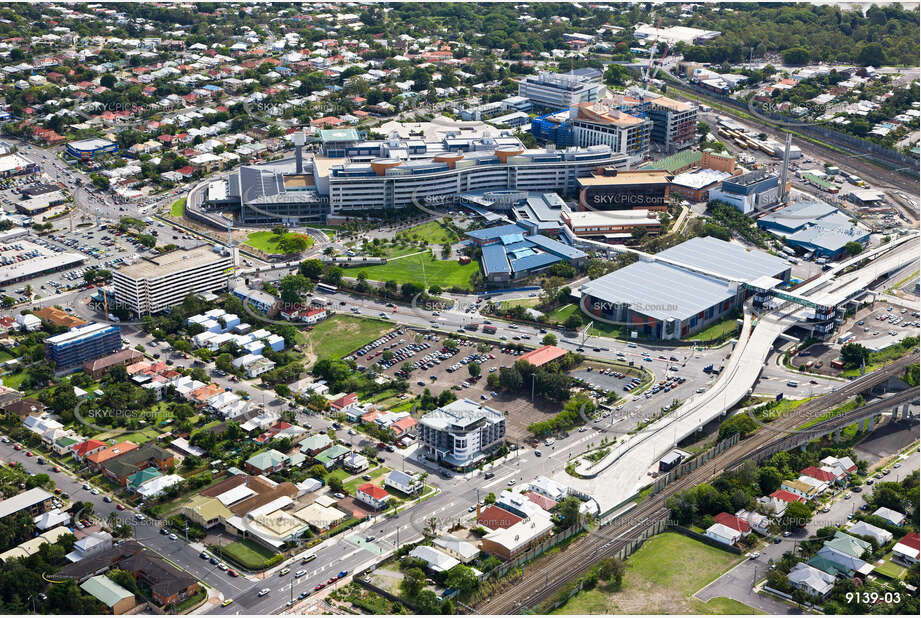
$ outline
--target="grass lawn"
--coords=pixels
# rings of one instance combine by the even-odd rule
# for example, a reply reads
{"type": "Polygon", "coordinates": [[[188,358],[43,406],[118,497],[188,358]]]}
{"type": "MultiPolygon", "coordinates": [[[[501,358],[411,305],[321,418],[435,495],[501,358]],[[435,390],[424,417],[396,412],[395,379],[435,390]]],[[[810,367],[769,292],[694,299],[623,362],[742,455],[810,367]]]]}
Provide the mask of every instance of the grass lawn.
{"type": "Polygon", "coordinates": [[[186,201],[186,197],[178,200],[172,204],[170,210],[170,214],[175,217],[183,217],[184,213],[186,201]]]}
{"type": "Polygon", "coordinates": [[[345,484],[344,487],[346,491],[349,495],[353,495],[358,486],[370,481],[366,481],[361,477],[366,474],[371,476],[372,480],[369,482],[374,482],[384,475],[390,472],[391,469],[385,466],[378,466],[378,467],[363,473],[345,484]]]}
{"type": "Polygon", "coordinates": [[[339,314],[315,325],[311,331],[299,331],[298,342],[305,345],[305,350],[308,356],[308,360],[329,358],[338,359],[349,354],[368,342],[378,338],[385,333],[393,329],[395,325],[385,321],[339,314]]]}
{"type": "Polygon", "coordinates": [[[433,245],[441,245],[445,243],[454,243],[459,240],[457,236],[453,231],[446,228],[439,221],[432,221],[415,226],[402,233],[413,240],[422,240],[433,245]]]}
{"type": "Polygon", "coordinates": [[[732,318],[720,321],[713,324],[707,328],[689,337],[689,340],[697,341],[717,339],[723,336],[733,332],[738,328],[737,319],[732,318]]]}
{"type": "Polygon", "coordinates": [[[8,375],[3,377],[3,384],[8,387],[18,390],[23,381],[25,380],[28,374],[24,371],[21,370],[8,375]]]}
{"type": "Polygon", "coordinates": [[[499,302],[499,308],[502,310],[506,310],[518,306],[526,308],[534,307],[540,302],[538,298],[529,298],[525,299],[518,299],[499,302]]]}
{"type": "Polygon", "coordinates": [[[556,309],[548,314],[548,319],[562,323],[571,315],[577,311],[579,311],[577,305],[571,303],[556,309]]]}
{"type": "Polygon", "coordinates": [[[283,236],[278,236],[271,231],[258,231],[248,235],[246,244],[265,253],[279,254],[284,252],[279,247],[279,243],[285,238],[293,236],[300,236],[304,238],[307,244],[307,248],[313,246],[314,242],[313,238],[307,235],[288,232],[283,236]]]}
{"type": "Polygon", "coordinates": [[[895,580],[900,580],[907,574],[907,568],[900,565],[892,561],[892,554],[891,552],[885,556],[883,564],[875,566],[874,571],[875,572],[885,577],[895,580]]]}
{"type": "MultiPolygon", "coordinates": [[[[908,353],[915,346],[904,346],[900,342],[888,346],[876,352],[871,352],[866,365],[865,373],[869,373],[878,370],[888,363],[895,361],[908,353]]],[[[861,375],[860,367],[845,370],[841,374],[842,377],[856,378],[861,375]]]]}
{"type": "Polygon", "coordinates": [[[479,271],[479,263],[460,264],[455,260],[437,260],[427,252],[402,258],[389,260],[387,264],[351,269],[350,274],[354,271],[354,277],[360,272],[364,272],[370,280],[385,282],[389,280],[393,280],[400,284],[405,283],[415,283],[427,287],[436,284],[446,289],[455,286],[470,289],[470,279],[473,274],[479,271]]]}
{"type": "Polygon", "coordinates": [[[4,350],[0,349],[0,362],[4,362],[12,359],[14,355],[10,354],[7,350],[4,350]]]}
{"type": "Polygon", "coordinates": [[[221,547],[219,551],[216,546],[211,549],[218,556],[223,555],[236,562],[249,570],[260,570],[265,568],[266,561],[270,559],[277,554],[248,539],[243,540],[230,543],[221,547]]]}
{"type": "Polygon", "coordinates": [[[337,468],[327,475],[326,479],[325,479],[328,485],[329,480],[333,478],[337,478],[343,482],[353,474],[347,471],[342,468],[337,468]]]}
{"type": "Polygon", "coordinates": [[[729,553],[676,533],[667,532],[651,538],[627,560],[627,568],[621,590],[616,592],[606,585],[600,585],[593,590],[580,592],[552,613],[559,614],[687,614],[758,613],[754,609],[728,599],[719,598],[707,603],[692,598],[693,594],[743,560],[743,556],[729,553]]]}

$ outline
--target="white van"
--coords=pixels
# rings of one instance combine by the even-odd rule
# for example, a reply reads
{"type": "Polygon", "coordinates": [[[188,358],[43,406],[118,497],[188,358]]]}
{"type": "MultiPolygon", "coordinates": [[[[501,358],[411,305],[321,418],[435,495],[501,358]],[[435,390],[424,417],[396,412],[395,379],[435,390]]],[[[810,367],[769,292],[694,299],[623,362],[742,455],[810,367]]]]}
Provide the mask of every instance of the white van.
{"type": "Polygon", "coordinates": [[[788,387],[794,388],[798,387],[798,382],[796,381],[791,380],[786,383],[788,387]]]}

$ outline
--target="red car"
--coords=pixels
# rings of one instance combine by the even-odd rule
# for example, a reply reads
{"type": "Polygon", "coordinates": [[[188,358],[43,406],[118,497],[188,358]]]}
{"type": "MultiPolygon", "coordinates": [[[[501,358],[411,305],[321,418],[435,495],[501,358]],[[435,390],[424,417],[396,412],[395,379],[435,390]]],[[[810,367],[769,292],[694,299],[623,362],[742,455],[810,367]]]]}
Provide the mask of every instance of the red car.
{"type": "Polygon", "coordinates": [[[54,493],[57,494],[61,494],[63,490],[60,488],[55,488],[54,493]]]}
{"type": "Polygon", "coordinates": [[[22,449],[22,448],[19,444],[15,444],[17,445],[14,445],[14,450],[19,451],[23,450],[22,449]]]}
{"type": "Polygon", "coordinates": [[[57,473],[60,472],[60,468],[58,466],[54,466],[53,469],[53,471],[57,473]]]}
{"type": "Polygon", "coordinates": [[[117,510],[124,511],[125,509],[125,507],[121,504],[116,504],[116,506],[117,510]]]}
{"type": "Polygon", "coordinates": [[[331,584],[338,580],[337,579],[336,577],[332,577],[328,579],[326,583],[329,584],[331,584]]]}
{"type": "Polygon", "coordinates": [[[228,575],[232,577],[238,577],[238,573],[234,570],[233,569],[229,569],[227,572],[228,575]]]}
{"type": "Polygon", "coordinates": [[[26,454],[27,457],[31,457],[33,456],[31,452],[32,451],[27,451],[26,454]]]}
{"type": "Polygon", "coordinates": [[[321,584],[316,585],[314,589],[316,591],[318,591],[324,588],[326,584],[321,583],[321,584]]]}

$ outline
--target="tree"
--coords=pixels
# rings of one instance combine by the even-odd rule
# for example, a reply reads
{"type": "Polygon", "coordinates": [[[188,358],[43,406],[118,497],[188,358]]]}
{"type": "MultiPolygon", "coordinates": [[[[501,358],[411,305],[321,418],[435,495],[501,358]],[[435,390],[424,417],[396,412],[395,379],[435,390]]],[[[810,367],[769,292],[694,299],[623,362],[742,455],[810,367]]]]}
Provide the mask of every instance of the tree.
{"type": "Polygon", "coordinates": [[[279,289],[282,301],[292,304],[298,303],[302,298],[303,294],[310,291],[314,288],[313,283],[306,277],[300,274],[295,275],[286,275],[279,283],[279,289]]]}
{"type": "Polygon", "coordinates": [[[847,367],[858,367],[864,365],[869,358],[871,353],[869,349],[858,343],[848,343],[843,345],[840,352],[842,360],[847,367]]]}
{"type": "Polygon", "coordinates": [[[404,574],[400,587],[402,593],[409,599],[415,599],[423,588],[425,584],[426,577],[424,572],[419,568],[415,567],[407,570],[404,574]]]}
{"type": "Polygon", "coordinates": [[[809,506],[801,502],[791,502],[787,507],[783,517],[783,524],[786,529],[792,530],[798,527],[805,527],[811,520],[812,516],[812,512],[809,506]]]}
{"type": "Polygon", "coordinates": [[[758,481],[760,490],[763,495],[769,495],[779,489],[784,477],[779,470],[773,466],[764,466],[759,471],[759,477],[758,481]]]}
{"type": "Polygon", "coordinates": [[[477,588],[479,582],[477,577],[471,568],[459,563],[447,572],[445,583],[448,587],[456,588],[464,594],[471,592],[477,588]]]}
{"type": "Polygon", "coordinates": [[[552,333],[547,333],[542,340],[542,344],[547,345],[556,345],[558,342],[557,337],[552,333]]]}
{"type": "Polygon", "coordinates": [[[784,64],[799,66],[807,64],[810,59],[810,54],[808,50],[802,47],[798,47],[785,50],[781,53],[784,64]]]}
{"type": "Polygon", "coordinates": [[[298,269],[300,274],[310,279],[315,280],[319,279],[323,271],[324,266],[322,261],[318,259],[311,259],[301,262],[298,269]]]}
{"type": "Polygon", "coordinates": [[[483,501],[483,503],[487,505],[491,504],[495,504],[495,503],[497,499],[494,493],[490,491],[485,497],[483,501]]]}
{"type": "Polygon", "coordinates": [[[565,328],[569,330],[575,330],[581,327],[583,323],[581,316],[577,313],[573,313],[568,317],[564,323],[565,328]]]}
{"type": "Polygon", "coordinates": [[[617,590],[621,585],[623,577],[625,573],[625,565],[623,560],[616,558],[605,558],[599,562],[598,566],[599,580],[611,582],[614,586],[617,590]]]}
{"type": "Polygon", "coordinates": [[[884,51],[879,42],[872,42],[863,47],[859,53],[857,63],[864,67],[869,66],[880,67],[886,63],[886,59],[884,51]]]}
{"type": "Polygon", "coordinates": [[[414,602],[421,614],[432,615],[437,614],[440,610],[441,604],[437,596],[433,590],[423,589],[414,597],[414,602]]]}
{"type": "Polygon", "coordinates": [[[343,493],[344,486],[341,478],[334,476],[330,476],[327,480],[327,484],[329,488],[332,493],[343,493]]]}
{"type": "Polygon", "coordinates": [[[853,256],[857,255],[863,251],[864,247],[860,242],[854,241],[850,241],[845,244],[845,250],[849,255],[853,256]]]}
{"type": "Polygon", "coordinates": [[[407,361],[401,365],[401,369],[407,376],[411,375],[412,371],[416,368],[414,366],[411,362],[407,361]]]}
{"type": "Polygon", "coordinates": [[[474,361],[475,362],[470,362],[467,366],[469,374],[473,378],[478,378],[481,374],[481,368],[480,364],[474,361]]]}
{"type": "Polygon", "coordinates": [[[556,505],[556,510],[560,517],[559,523],[561,528],[566,529],[578,524],[580,520],[580,515],[581,501],[574,496],[568,496],[556,505]]]}

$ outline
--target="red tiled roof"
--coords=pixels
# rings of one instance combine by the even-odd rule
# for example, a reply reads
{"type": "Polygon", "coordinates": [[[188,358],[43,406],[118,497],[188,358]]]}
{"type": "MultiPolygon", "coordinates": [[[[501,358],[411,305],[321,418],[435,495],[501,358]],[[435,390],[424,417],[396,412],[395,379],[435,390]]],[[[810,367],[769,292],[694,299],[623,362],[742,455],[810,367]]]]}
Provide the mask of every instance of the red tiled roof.
{"type": "Polygon", "coordinates": [[[835,475],[828,471],[822,470],[814,466],[810,466],[801,470],[801,474],[824,482],[829,482],[835,480],[835,475]]]}
{"type": "Polygon", "coordinates": [[[539,506],[545,511],[549,511],[557,505],[557,502],[548,497],[533,491],[530,491],[525,494],[528,499],[539,506]]]}
{"type": "Polygon", "coordinates": [[[389,495],[385,490],[371,483],[367,483],[358,487],[358,491],[378,500],[385,498],[389,495]]]}
{"type": "Polygon", "coordinates": [[[418,424],[416,420],[411,417],[407,416],[391,424],[389,428],[394,430],[396,434],[401,434],[407,431],[418,424]]]}
{"type": "Polygon", "coordinates": [[[344,408],[353,403],[357,403],[357,396],[355,393],[351,393],[331,402],[330,401],[330,406],[335,409],[340,410],[344,408]]]}
{"type": "Polygon", "coordinates": [[[780,489],[770,494],[771,497],[779,499],[789,503],[796,502],[804,502],[806,500],[788,491],[780,489]]]}
{"type": "Polygon", "coordinates": [[[899,541],[899,544],[901,544],[919,551],[921,551],[921,537],[918,532],[913,532],[908,534],[899,541]]]}
{"type": "Polygon", "coordinates": [[[90,439],[76,446],[73,450],[75,454],[82,457],[86,452],[102,447],[106,447],[106,443],[98,440],[90,439]]]}
{"type": "Polygon", "coordinates": [[[519,360],[524,360],[538,367],[552,361],[565,355],[566,351],[559,347],[547,345],[527,353],[521,356],[519,360]]]}
{"type": "Polygon", "coordinates": [[[750,532],[751,528],[749,523],[734,515],[724,512],[718,514],[714,517],[714,521],[744,534],[750,532]]]}
{"type": "Polygon", "coordinates": [[[491,505],[486,508],[482,509],[477,519],[478,524],[483,526],[492,530],[508,528],[521,521],[522,518],[495,505],[491,505]]]}

